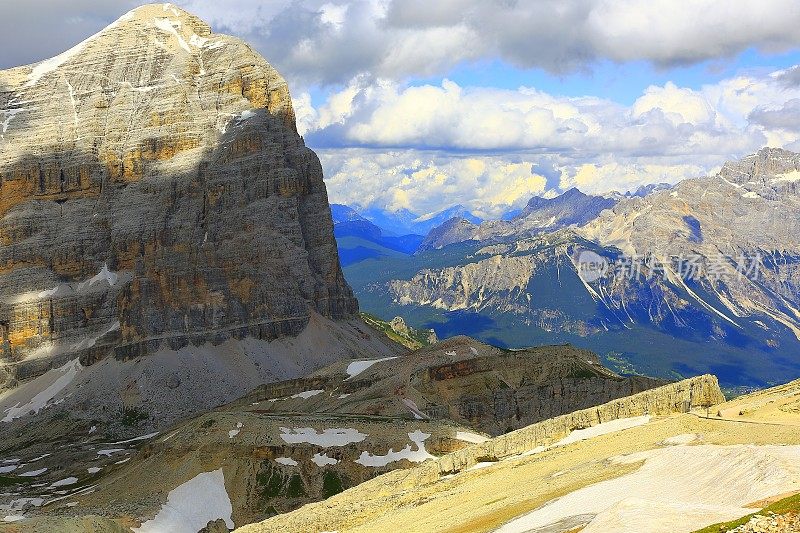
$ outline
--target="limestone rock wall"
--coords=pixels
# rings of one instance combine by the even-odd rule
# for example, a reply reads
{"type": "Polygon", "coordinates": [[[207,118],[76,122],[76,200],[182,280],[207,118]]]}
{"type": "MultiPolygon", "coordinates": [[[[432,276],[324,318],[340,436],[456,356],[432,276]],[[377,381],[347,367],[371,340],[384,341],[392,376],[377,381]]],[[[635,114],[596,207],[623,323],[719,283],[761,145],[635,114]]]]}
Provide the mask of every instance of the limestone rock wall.
{"type": "Polygon", "coordinates": [[[441,473],[459,471],[474,465],[482,457],[493,457],[499,459],[528,451],[538,446],[548,445],[567,435],[573,430],[591,427],[601,423],[619,419],[648,415],[662,415],[687,412],[691,409],[719,404],[725,401],[716,377],[708,374],[674,383],[614,400],[599,406],[581,410],[546,420],[509,433],[480,444],[449,454],[438,459],[435,464],[441,473]]]}
{"type": "Polygon", "coordinates": [[[332,318],[347,318],[357,313],[357,303],[340,270],[320,161],[298,135],[287,84],[269,64],[241,40],[217,34],[197,18],[166,3],[136,8],[101,32],[60,55],[39,64],[0,71],[0,360],[5,365],[0,381],[9,384],[79,352],[86,364],[115,348],[118,357],[140,356],[166,345],[174,349],[189,343],[247,336],[269,338],[301,331],[312,310],[332,318]]]}

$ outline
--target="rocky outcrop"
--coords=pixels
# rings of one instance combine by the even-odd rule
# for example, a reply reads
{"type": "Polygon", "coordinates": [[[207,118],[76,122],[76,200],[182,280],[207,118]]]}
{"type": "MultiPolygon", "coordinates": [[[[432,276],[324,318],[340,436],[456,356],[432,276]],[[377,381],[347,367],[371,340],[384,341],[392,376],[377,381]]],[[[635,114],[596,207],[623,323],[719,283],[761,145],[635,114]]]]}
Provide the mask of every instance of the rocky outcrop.
{"type": "Polygon", "coordinates": [[[258,401],[270,414],[291,413],[339,413],[411,419],[451,421],[495,436],[547,419],[621,398],[663,385],[665,381],[641,376],[620,376],[603,367],[595,354],[568,345],[539,347],[512,351],[500,349],[461,335],[392,359],[382,358],[359,363],[338,362],[307,377],[265,385],[241,400],[243,406],[258,401]],[[316,391],[312,397],[302,398],[308,391],[316,391]]]}
{"type": "Polygon", "coordinates": [[[782,514],[767,513],[756,515],[742,525],[730,530],[730,533],[790,533],[796,531],[800,531],[800,513],[794,512],[782,514]]]}
{"type": "Polygon", "coordinates": [[[472,240],[476,239],[480,226],[465,219],[456,217],[449,220],[431,230],[427,235],[420,245],[418,251],[430,249],[439,249],[451,244],[472,240]]]}
{"type": "Polygon", "coordinates": [[[548,199],[539,197],[531,198],[525,208],[514,220],[520,223],[523,230],[535,231],[541,229],[555,229],[573,225],[582,226],[597,217],[603,210],[611,208],[617,203],[616,199],[595,195],[587,195],[576,188],[572,188],[557,197],[548,199]]]}
{"type": "Polygon", "coordinates": [[[392,319],[389,323],[392,330],[396,333],[407,336],[410,334],[410,330],[402,317],[397,316],[392,319]]]}
{"type": "Polygon", "coordinates": [[[797,193],[800,179],[800,154],[778,148],[763,148],[756,153],[737,161],[726,162],[719,173],[719,177],[741,185],[754,184],[788,189],[792,192],[797,193]]]}
{"type": "Polygon", "coordinates": [[[395,302],[401,305],[415,304],[426,305],[445,310],[480,309],[489,307],[512,311],[524,309],[523,296],[537,265],[537,258],[531,255],[521,256],[495,256],[461,265],[439,269],[424,269],[409,280],[393,280],[388,284],[389,292],[395,302]]]}
{"type": "Polygon", "coordinates": [[[0,356],[0,386],[29,378],[78,354],[85,366],[113,351],[122,360],[161,349],[249,336],[265,340],[301,332],[313,312],[334,319],[354,317],[358,307],[340,269],[320,162],[298,134],[286,81],[262,58],[239,39],[215,34],[201,20],[169,4],[144,6],[128,13],[104,30],[53,59],[0,72],[0,356]]]}
{"type": "Polygon", "coordinates": [[[551,444],[564,437],[574,430],[588,428],[609,421],[646,415],[654,416],[675,413],[685,413],[696,408],[704,408],[723,403],[725,400],[715,376],[706,375],[663,386],[611,401],[599,406],[574,412],[542,421],[493,439],[439,458],[436,465],[440,473],[459,471],[474,465],[483,457],[490,457],[499,459],[551,444]]]}

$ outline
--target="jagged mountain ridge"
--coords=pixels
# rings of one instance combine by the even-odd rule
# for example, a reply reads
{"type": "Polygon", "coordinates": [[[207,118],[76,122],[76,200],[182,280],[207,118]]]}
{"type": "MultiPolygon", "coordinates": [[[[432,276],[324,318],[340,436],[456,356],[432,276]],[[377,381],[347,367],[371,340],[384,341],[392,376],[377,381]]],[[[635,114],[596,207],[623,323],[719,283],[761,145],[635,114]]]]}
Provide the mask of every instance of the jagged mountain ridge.
{"type": "Polygon", "coordinates": [[[407,209],[392,210],[375,207],[363,209],[356,209],[360,215],[381,228],[385,235],[394,236],[410,234],[427,235],[430,230],[437,226],[454,217],[464,218],[474,223],[480,223],[483,219],[471,213],[466,207],[458,204],[428,214],[420,215],[407,209]]]}
{"type": "Polygon", "coordinates": [[[472,240],[477,241],[492,241],[511,240],[543,232],[550,232],[570,226],[582,226],[597,217],[603,210],[613,207],[617,202],[616,198],[586,194],[575,188],[571,188],[562,194],[550,199],[535,196],[531,198],[524,209],[510,220],[496,220],[477,223],[461,218],[454,218],[431,230],[420,246],[420,250],[443,248],[448,245],[472,240]]]}
{"type": "Polygon", "coordinates": [[[414,260],[375,265],[378,272],[395,271],[368,282],[366,268],[347,270],[366,311],[378,314],[416,316],[420,326],[433,327],[439,335],[462,333],[515,347],[550,342],[569,342],[599,352],[614,369],[675,378],[713,370],[727,388],[769,385],[800,373],[800,297],[798,278],[800,201],[796,195],[798,154],[767,148],[739,162],[730,163],[716,176],[686,180],[673,187],[622,200],[583,226],[534,236],[456,244],[419,254],[414,260]],[[631,257],[657,259],[670,267],[665,269],[641,269],[635,280],[626,275],[587,280],[575,268],[581,252],[590,250],[613,265],[631,257]],[[684,280],[676,274],[673,258],[696,256],[711,266],[695,279],[684,280]],[[762,256],[759,280],[737,275],[735,260],[762,256]]]}

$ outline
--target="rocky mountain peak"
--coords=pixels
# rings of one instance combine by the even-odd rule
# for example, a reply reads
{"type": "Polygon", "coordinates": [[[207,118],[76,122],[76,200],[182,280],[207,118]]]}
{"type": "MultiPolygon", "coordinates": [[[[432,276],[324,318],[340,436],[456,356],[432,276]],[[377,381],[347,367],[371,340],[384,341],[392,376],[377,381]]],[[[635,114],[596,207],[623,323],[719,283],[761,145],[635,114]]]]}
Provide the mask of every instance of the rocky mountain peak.
{"type": "Polygon", "coordinates": [[[209,341],[248,337],[267,339],[300,333],[314,312],[333,319],[354,317],[358,305],[340,270],[320,161],[297,133],[287,83],[265,60],[239,39],[214,33],[202,20],[169,4],[153,4],[134,9],[97,34],[57,56],[36,64],[0,71],[0,265],[0,383],[34,375],[77,354],[86,365],[114,350],[120,359],[209,341]]]}
{"type": "Polygon", "coordinates": [[[419,246],[420,251],[431,249],[438,249],[450,244],[473,239],[480,226],[462,217],[457,216],[449,219],[440,225],[431,230],[419,246]]]}
{"type": "Polygon", "coordinates": [[[718,176],[736,183],[785,181],[792,182],[800,179],[800,154],[783,149],[766,147],[737,161],[725,163],[718,176]]]}

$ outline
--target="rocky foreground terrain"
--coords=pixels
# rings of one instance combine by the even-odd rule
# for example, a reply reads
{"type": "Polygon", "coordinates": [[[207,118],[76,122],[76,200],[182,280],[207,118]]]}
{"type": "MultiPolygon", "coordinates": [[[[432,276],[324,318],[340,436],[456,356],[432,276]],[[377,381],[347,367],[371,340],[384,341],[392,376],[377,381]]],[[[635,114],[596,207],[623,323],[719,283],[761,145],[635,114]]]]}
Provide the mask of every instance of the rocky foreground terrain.
{"type": "Polygon", "coordinates": [[[357,362],[336,363],[304,378],[262,386],[239,402],[268,401],[263,408],[267,412],[298,412],[376,416],[422,420],[448,420],[490,435],[499,435],[543,420],[657,387],[666,382],[641,376],[621,377],[603,367],[595,354],[569,346],[547,346],[515,351],[502,350],[466,337],[455,337],[399,357],[357,362]],[[316,392],[312,398],[298,399],[295,395],[310,390],[316,392]]]}
{"type": "Polygon", "coordinates": [[[783,515],[775,515],[757,516],[752,518],[745,524],[730,530],[731,533],[780,533],[800,531],[800,514],[796,513],[788,513],[783,515]]]}
{"type": "MultiPolygon", "coordinates": [[[[157,516],[164,498],[197,476],[220,471],[224,484],[216,484],[232,508],[230,521],[242,526],[328,497],[391,470],[413,466],[523,426],[663,385],[661,381],[638,377],[621,377],[600,366],[594,354],[566,346],[543,347],[513,352],[504,351],[461,336],[400,356],[338,362],[305,377],[261,386],[239,400],[189,421],[159,432],[133,414],[118,423],[88,423],[55,406],[36,419],[44,424],[26,426],[0,443],[1,478],[8,491],[0,496],[0,512],[25,531],[29,524],[62,524],[64,514],[102,515],[135,530],[157,516]],[[133,430],[135,437],[122,438],[133,430]]],[[[684,409],[682,402],[666,408],[684,409]]]]}
{"type": "MultiPolygon", "coordinates": [[[[243,528],[242,532],[314,531],[369,532],[389,530],[415,532],[591,532],[690,532],[709,525],[708,531],[725,531],[711,524],[738,519],[800,490],[800,413],[795,408],[800,396],[800,381],[725,403],[713,378],[703,377],[648,391],[595,408],[548,420],[424,463],[411,469],[389,473],[319,503],[243,528]],[[706,404],[719,402],[719,406],[708,408],[706,404]]],[[[780,519],[791,524],[792,514],[780,519]]]]}

